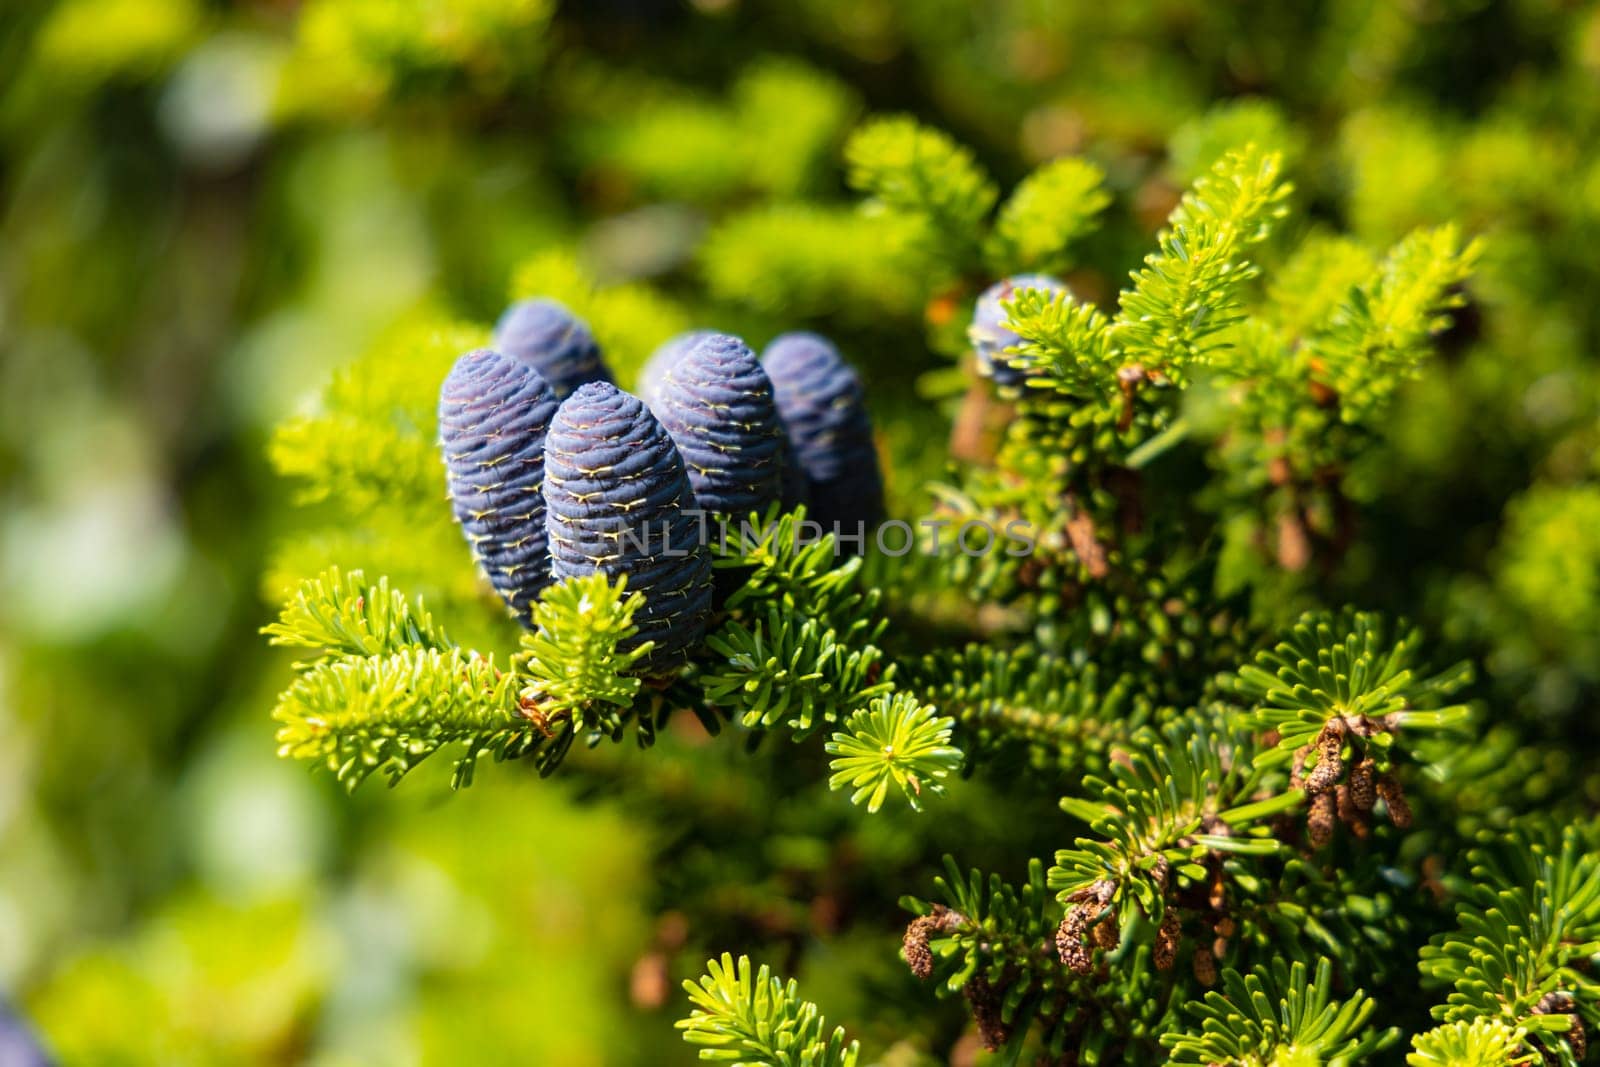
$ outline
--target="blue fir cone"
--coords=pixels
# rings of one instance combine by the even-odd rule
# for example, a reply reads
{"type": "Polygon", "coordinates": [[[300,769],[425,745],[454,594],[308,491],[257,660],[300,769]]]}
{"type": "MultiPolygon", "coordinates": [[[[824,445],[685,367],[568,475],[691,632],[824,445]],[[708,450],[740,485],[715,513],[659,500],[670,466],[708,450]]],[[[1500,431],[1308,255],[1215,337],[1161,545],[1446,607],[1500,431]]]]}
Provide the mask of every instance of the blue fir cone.
{"type": "Polygon", "coordinates": [[[859,523],[869,530],[884,518],[882,477],[859,379],[830,341],[815,333],[797,332],[780,336],[765,349],[764,365],[773,386],[779,414],[806,482],[810,517],[831,531],[836,527],[853,536],[859,523]]]}
{"type": "Polygon", "coordinates": [[[656,348],[645,364],[638,377],[636,395],[654,411],[660,388],[667,372],[702,339],[718,335],[716,330],[698,329],[676,335],[656,348]]]}
{"type": "Polygon", "coordinates": [[[583,384],[598,381],[612,383],[613,378],[603,359],[600,349],[588,326],[558,302],[543,297],[516,302],[504,312],[495,327],[492,343],[496,349],[535,370],[548,381],[559,399],[563,399],[583,384]]]}
{"type": "Polygon", "coordinates": [[[579,388],[559,407],[547,437],[544,493],[552,575],[557,580],[599,572],[611,577],[627,574],[629,590],[643,594],[646,602],[633,618],[639,630],[633,642],[654,641],[655,646],[642,665],[651,672],[676,666],[704,633],[712,597],[712,564],[683,461],[668,432],[639,400],[608,383],[590,383],[579,388]]]}
{"type": "Polygon", "coordinates": [[[1008,390],[1020,388],[1028,373],[1013,364],[1005,354],[1005,350],[1020,343],[1021,338],[1007,326],[1007,314],[1002,302],[1010,300],[1020,288],[1043,290],[1051,294],[1069,293],[1067,286],[1057,278],[1043,274],[1024,274],[1001,280],[990,286],[978,298],[968,335],[976,355],[980,374],[991,378],[998,387],[1008,390]]]}
{"type": "Polygon", "coordinates": [[[771,383],[753,351],[739,338],[724,334],[711,334],[701,338],[665,372],[653,411],[673,440],[684,461],[697,506],[702,510],[741,519],[753,512],[763,513],[780,499],[783,472],[784,444],[771,383]]]}
{"type": "Polygon", "coordinates": [[[477,349],[460,357],[443,383],[439,403],[439,428],[453,510],[485,575],[524,625],[531,625],[531,605],[550,580],[542,490],[546,433],[559,405],[553,389],[535,370],[492,349],[477,349]]]}

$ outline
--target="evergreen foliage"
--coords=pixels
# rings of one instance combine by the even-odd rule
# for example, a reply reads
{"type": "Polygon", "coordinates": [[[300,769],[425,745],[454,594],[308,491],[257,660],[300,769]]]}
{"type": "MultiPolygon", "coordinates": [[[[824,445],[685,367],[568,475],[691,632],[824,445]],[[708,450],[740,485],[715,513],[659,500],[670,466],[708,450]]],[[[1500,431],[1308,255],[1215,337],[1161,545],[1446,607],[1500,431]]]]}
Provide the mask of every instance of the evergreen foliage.
{"type": "MultiPolygon", "coordinates": [[[[1471,883],[1462,889],[1455,930],[1437,937],[1421,951],[1421,970],[1427,979],[1450,990],[1443,1004],[1433,1007],[1434,1017],[1448,1024],[1498,1023],[1498,1034],[1515,1034],[1518,1055],[1534,1055],[1566,1065],[1581,1063],[1587,1052],[1587,1032],[1600,1021],[1600,989],[1586,972],[1600,947],[1600,855],[1596,855],[1594,827],[1554,829],[1535,824],[1486,843],[1469,854],[1471,883]]],[[[1432,1044],[1418,1036],[1419,1051],[1432,1044]]]]}
{"type": "MultiPolygon", "coordinates": [[[[1003,779],[1020,756],[1019,797],[1055,796],[1076,834],[1057,833],[1053,866],[1034,859],[1022,884],[947,867],[935,904],[912,898],[903,955],[913,974],[965,999],[983,1042],[1010,1063],[1028,1053],[1103,1062],[1358,1063],[1398,1046],[1399,1017],[1352,985],[1395,981],[1408,951],[1445,994],[1438,1030],[1415,1035],[1413,1063],[1506,1048],[1578,1062],[1594,993],[1574,962],[1596,952],[1590,921],[1600,884],[1572,829],[1555,846],[1533,829],[1508,840],[1509,860],[1473,852],[1474,891],[1460,890],[1457,934],[1439,934],[1381,884],[1411,841],[1448,841],[1452,745],[1471,745],[1478,718],[1451,697],[1472,681],[1469,665],[1430,671],[1421,634],[1369,612],[1320,610],[1285,623],[1236,594],[1311,588],[1309,562],[1333,563],[1384,413],[1430,358],[1477,252],[1449,227],[1418,230],[1381,257],[1353,240],[1311,233],[1293,247],[1272,238],[1290,208],[1281,152],[1253,144],[1221,152],[1182,198],[1111,312],[1057,284],[1014,279],[980,302],[973,340],[1016,409],[994,448],[934,489],[906,557],[864,540],[842,555],[831,526],[879,516],[878,465],[858,379],[829,340],[807,332],[780,336],[760,367],[737,338],[672,332],[646,289],[622,302],[549,257],[519,276],[519,293],[540,277],[616,333],[651,324],[619,347],[660,353],[642,378],[690,468],[660,459],[667,437],[640,404],[608,385],[583,386],[554,418],[547,486],[556,580],[532,609],[533,631],[503,663],[453,645],[403,596],[335,573],[302,585],[270,632],[275,640],[321,650],[280,702],[283,753],[326,763],[352,785],[377,768],[397,778],[440,746],[464,743],[457,779],[469,780],[476,755],[529,756],[548,774],[578,735],[653,743],[674,716],[808,745],[825,732],[831,786],[881,820],[899,795],[913,811],[937,810],[963,776],[1003,779]],[[724,599],[702,637],[704,613],[672,591],[685,562],[616,556],[616,530],[594,518],[626,497],[626,522],[687,507],[691,485],[728,523],[713,541],[724,599]],[[776,433],[786,433],[810,488],[811,508],[775,508],[776,433]],[[1167,489],[1163,467],[1192,451],[1216,473],[1197,513],[1167,489]],[[971,528],[1006,529],[1027,529],[1026,551],[966,552],[971,528]],[[1242,567],[1237,522],[1275,515],[1276,539],[1242,567]],[[772,481],[766,493],[724,494],[718,475],[772,481]],[[948,633],[931,645],[917,627],[949,610],[948,633]],[[1195,518],[1227,501],[1229,523],[1207,532],[1195,518]]],[[[1097,166],[1068,157],[1043,166],[1005,202],[970,153],[943,134],[898,117],[868,122],[847,147],[851,183],[868,194],[866,226],[887,223],[909,238],[895,247],[931,291],[983,269],[1062,268],[1109,201],[1097,166]]],[[[680,1024],[705,1058],[764,1064],[855,1062],[856,1052],[794,988],[725,955],[691,991],[693,1014],[680,1024]]]]}
{"type": "Polygon", "coordinates": [[[940,780],[960,765],[963,753],[949,744],[954,719],[935,717],[933,708],[919,704],[910,694],[900,693],[875,699],[870,708],[855,712],[825,746],[836,758],[829,764],[834,773],[830,780],[830,788],[854,787],[852,803],[866,802],[868,811],[874,813],[881,808],[891,785],[897,786],[912,808],[920,811],[923,790],[939,795],[945,791],[940,780]]]}
{"type": "Polygon", "coordinates": [[[797,983],[773,977],[765,964],[753,974],[750,959],[741,956],[736,964],[726,952],[721,959],[707,962],[708,974],[698,982],[684,982],[695,1010],[678,1024],[685,1032],[685,1040],[700,1047],[702,1059],[766,1067],[853,1067],[858,1061],[858,1045],[847,1041],[842,1027],[828,1033],[825,1020],[817,1006],[800,998],[797,983]]]}
{"type": "Polygon", "coordinates": [[[1305,963],[1297,960],[1286,969],[1279,959],[1268,974],[1228,972],[1223,991],[1208,991],[1202,1001],[1190,1007],[1190,1014],[1201,1022],[1201,1032],[1165,1035],[1162,1042],[1173,1050],[1172,1063],[1210,1064],[1226,1062],[1251,1067],[1300,1064],[1354,1065],[1395,1039],[1395,1032],[1361,1034],[1374,1006],[1358,990],[1343,1002],[1329,1002],[1332,978],[1330,961],[1320,960],[1315,978],[1308,981],[1305,963]]]}
{"type": "Polygon", "coordinates": [[[182,0],[19,0],[0,34],[0,468],[7,476],[0,583],[0,920],[0,1033],[14,1003],[64,1063],[719,1061],[758,1064],[1583,1064],[1600,1021],[1600,788],[1592,710],[1600,687],[1600,303],[1599,13],[1544,1],[1289,5],[604,2],[310,0],[273,9],[182,0]],[[662,386],[676,340],[738,334],[739,362],[662,386]],[[490,344],[500,372],[440,407],[453,366],[490,344]],[[630,544],[648,519],[710,541],[684,557],[630,544]],[[282,763],[260,741],[268,671],[282,763]],[[278,514],[260,437],[298,511],[278,514]],[[256,641],[255,579],[279,616],[256,641]],[[400,792],[342,796],[378,771],[400,792]],[[559,421],[555,480],[537,428],[559,421]],[[553,388],[505,373],[520,358],[553,388]]]}

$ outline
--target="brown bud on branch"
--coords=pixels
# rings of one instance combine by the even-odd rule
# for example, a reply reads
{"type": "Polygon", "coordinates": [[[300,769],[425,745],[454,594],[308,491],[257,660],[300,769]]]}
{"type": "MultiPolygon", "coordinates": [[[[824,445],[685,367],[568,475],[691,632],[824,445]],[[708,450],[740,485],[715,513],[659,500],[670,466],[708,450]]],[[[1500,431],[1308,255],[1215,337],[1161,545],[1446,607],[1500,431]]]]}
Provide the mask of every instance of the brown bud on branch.
{"type": "Polygon", "coordinates": [[[1165,972],[1172,969],[1181,940],[1181,923],[1175,907],[1169,905],[1165,910],[1156,936],[1153,954],[1154,961],[1158,970],[1165,972]]]}
{"type": "Polygon", "coordinates": [[[1351,771],[1349,781],[1351,799],[1356,808],[1363,812],[1369,812],[1374,808],[1376,797],[1376,774],[1374,762],[1371,758],[1363,758],[1351,771]]]}
{"type": "Polygon", "coordinates": [[[1090,972],[1092,965],[1091,951],[1084,943],[1084,937],[1091,915],[1090,907],[1084,903],[1077,903],[1068,908],[1056,934],[1056,946],[1060,961],[1076,974],[1085,975],[1090,972]]]}
{"type": "Polygon", "coordinates": [[[903,949],[904,957],[911,971],[917,978],[926,980],[933,975],[934,959],[929,943],[933,936],[947,932],[964,921],[960,914],[940,904],[934,904],[929,914],[917,917],[908,926],[903,937],[903,949]]]}
{"type": "Polygon", "coordinates": [[[1341,755],[1343,740],[1343,731],[1334,729],[1331,723],[1320,732],[1315,743],[1318,756],[1316,765],[1306,777],[1304,787],[1306,792],[1316,794],[1330,790],[1343,775],[1344,765],[1341,755]]]}
{"type": "Polygon", "coordinates": [[[1331,793],[1320,793],[1313,798],[1308,819],[1308,828],[1310,840],[1313,846],[1319,848],[1328,844],[1332,838],[1336,821],[1335,798],[1331,793]]]}
{"type": "Polygon", "coordinates": [[[1394,826],[1402,830],[1408,829],[1413,824],[1412,811],[1399,781],[1392,774],[1383,774],[1376,781],[1376,792],[1384,801],[1387,807],[1390,819],[1394,826]]]}

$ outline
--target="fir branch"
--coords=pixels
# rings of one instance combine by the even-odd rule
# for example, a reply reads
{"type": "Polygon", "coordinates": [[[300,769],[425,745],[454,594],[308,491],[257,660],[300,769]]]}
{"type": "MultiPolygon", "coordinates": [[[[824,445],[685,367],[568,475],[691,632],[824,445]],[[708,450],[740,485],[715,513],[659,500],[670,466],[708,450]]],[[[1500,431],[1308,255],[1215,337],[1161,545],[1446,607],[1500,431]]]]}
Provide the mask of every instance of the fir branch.
{"type": "Polygon", "coordinates": [[[277,622],[262,628],[274,645],[316,649],[320,655],[382,656],[412,648],[443,651],[453,645],[420,604],[413,608],[407,597],[389,587],[387,577],[381,577],[375,585],[368,585],[359,569],[343,575],[336,566],[300,584],[289,597],[277,622]]]}
{"type": "Polygon", "coordinates": [[[1359,989],[1342,1001],[1330,1000],[1332,964],[1325,956],[1318,961],[1315,977],[1308,982],[1305,962],[1296,960],[1287,968],[1282,958],[1273,960],[1270,969],[1260,968],[1244,976],[1230,969],[1223,974],[1224,990],[1207,992],[1203,1000],[1188,1005],[1188,1013],[1200,1021],[1200,1031],[1162,1034],[1161,1042],[1171,1050],[1171,1064],[1228,1064],[1240,1067],[1284,1067],[1303,1064],[1355,1065],[1398,1039],[1398,1029],[1372,1033],[1367,1027],[1375,1006],[1359,989]]]}
{"type": "Polygon", "coordinates": [[[1028,877],[1019,891],[1002,880],[998,874],[984,875],[975,868],[964,875],[950,855],[943,857],[945,874],[934,878],[934,886],[945,903],[936,906],[910,897],[902,903],[919,916],[946,914],[937,925],[923,924],[916,930],[916,944],[908,931],[906,959],[915,974],[926,979],[937,970],[944,974],[943,989],[956,992],[981,969],[1000,959],[1025,967],[1036,958],[1045,963],[1047,972],[1059,969],[1047,942],[1059,919],[1052,895],[1047,891],[1043,865],[1037,860],[1030,861],[1028,877]]]}
{"type": "Polygon", "coordinates": [[[1420,967],[1426,979],[1451,986],[1445,1004],[1434,1006],[1433,1016],[1446,1024],[1490,1019],[1521,1035],[1522,1049],[1573,1067],[1584,1058],[1588,1028],[1600,1025],[1600,985],[1588,973],[1590,961],[1600,950],[1600,835],[1593,823],[1559,829],[1539,824],[1526,825],[1499,839],[1489,839],[1470,853],[1470,879],[1457,906],[1457,930],[1436,937],[1421,952],[1420,967]]]}
{"type": "Polygon", "coordinates": [[[939,996],[961,993],[966,998],[985,1046],[991,1051],[1005,1050],[1007,1061],[1014,1062],[1032,1028],[1037,1028],[1042,1047],[1058,1057],[1082,1044],[1102,1048],[1122,1037],[1119,1008],[1097,1017],[1093,985],[1060,964],[1052,939],[1062,911],[1047,888],[1043,863],[1030,860],[1026,880],[1018,887],[974,869],[964,874],[948,854],[944,859],[945,874],[933,880],[941,903],[906,897],[900,903],[916,916],[906,928],[902,955],[915,977],[938,982],[939,996]],[[1083,1031],[1093,1021],[1094,1033],[1083,1031]]]}
{"type": "Polygon", "coordinates": [[[1105,681],[1099,667],[1091,662],[1079,666],[1062,656],[1043,655],[1029,645],[1010,650],[974,643],[960,650],[928,654],[910,668],[902,683],[955,718],[962,744],[970,752],[988,754],[1007,744],[1024,744],[1038,762],[1054,771],[1077,769],[1100,762],[1111,743],[1128,740],[1151,716],[1150,704],[1138,696],[1136,679],[1124,674],[1105,681]]]}
{"type": "Polygon", "coordinates": [[[1439,706],[1444,698],[1466,684],[1471,675],[1465,663],[1435,676],[1417,676],[1415,659],[1421,635],[1413,631],[1391,640],[1381,617],[1349,611],[1337,616],[1309,613],[1298,622],[1285,639],[1219,683],[1250,703],[1233,716],[1241,725],[1261,731],[1274,744],[1255,759],[1259,769],[1292,764],[1291,783],[1311,798],[1307,825],[1313,846],[1328,844],[1339,822],[1365,836],[1375,804],[1381,799],[1391,822],[1401,830],[1411,826],[1412,812],[1400,779],[1394,774],[1398,742],[1407,734],[1457,729],[1470,719],[1466,705],[1439,706]]]}
{"type": "Polygon", "coordinates": [[[750,626],[731,618],[705,641],[708,649],[723,660],[704,669],[699,677],[708,704],[729,709],[747,729],[764,729],[782,725],[794,732],[794,740],[802,740],[821,726],[837,722],[892,689],[893,666],[885,670],[881,653],[871,642],[884,626],[859,623],[843,636],[818,619],[788,616],[775,606],[750,626]]]}
{"type": "Polygon", "coordinates": [[[1520,1028],[1512,1027],[1497,1019],[1479,1018],[1469,1022],[1462,1020],[1442,1025],[1414,1036],[1412,1040],[1413,1051],[1406,1056],[1408,1067],[1531,1067],[1541,1061],[1535,1053],[1527,1051],[1527,1033],[1520,1028]]]}
{"type": "Polygon", "coordinates": [[[1268,236],[1275,222],[1288,212],[1285,203],[1291,187],[1280,178],[1280,155],[1251,146],[1227,155],[1185,195],[1158,239],[1159,249],[1145,258],[1145,267],[1133,274],[1133,287],[1123,291],[1114,328],[1126,361],[1180,383],[1190,368],[1205,364],[1218,347],[1218,333],[1240,320],[1243,286],[1259,272],[1245,253],[1268,236]]]}
{"type": "Polygon", "coordinates": [[[298,666],[299,675],[275,708],[280,755],[324,764],[351,789],[381,769],[395,782],[442,747],[460,744],[466,749],[456,766],[455,785],[469,785],[478,755],[488,750],[501,760],[536,753],[540,772],[548,774],[561,762],[578,731],[617,738],[641,685],[630,672],[650,644],[624,647],[636,631],[631,618],[643,601],[640,595],[625,596],[625,580],[595,575],[549,586],[534,609],[535,632],[523,636],[523,649],[504,673],[488,658],[452,645],[426,612],[389,588],[386,578],[367,586],[359,573],[343,576],[333,570],[300,585],[268,631],[275,643],[318,650],[321,659],[298,666]]]}
{"type": "Polygon", "coordinates": [[[1186,386],[1192,370],[1212,365],[1234,343],[1236,329],[1244,320],[1244,288],[1259,270],[1248,254],[1284,213],[1289,186],[1280,180],[1278,156],[1251,147],[1227,155],[1184,198],[1159,237],[1159,246],[1122,294],[1118,314],[1110,321],[1097,309],[1063,294],[1053,299],[1041,293],[1020,292],[1007,306],[1008,326],[1020,339],[1004,355],[1028,376],[1021,406],[1028,418],[1013,423],[1000,466],[1042,451],[1068,454],[1080,468],[1093,469],[1123,462],[1139,446],[1171,429],[1176,415],[1175,386],[1186,386]]]}
{"type": "Polygon", "coordinates": [[[782,982],[764,965],[754,974],[748,957],[740,956],[736,965],[730,953],[724,953],[720,960],[708,960],[706,974],[697,981],[683,982],[694,1007],[689,1017],[676,1022],[687,1043],[700,1047],[700,1059],[730,1063],[736,1067],[855,1067],[859,1056],[858,1042],[846,1042],[842,1026],[828,1033],[825,1019],[816,1005],[801,998],[796,981],[782,982]]]}
{"type": "Polygon", "coordinates": [[[853,788],[852,803],[866,802],[868,812],[875,813],[881,808],[891,785],[898,787],[913,810],[920,811],[922,793],[943,794],[942,779],[962,764],[963,752],[949,743],[954,720],[936,717],[935,708],[919,704],[910,694],[898,693],[874,699],[870,708],[856,712],[824,747],[834,758],[830,763],[830,789],[853,788]]]}
{"type": "Polygon", "coordinates": [[[1048,883],[1065,903],[1102,882],[1110,884],[1119,899],[1134,899],[1150,921],[1159,920],[1164,906],[1160,902],[1173,871],[1179,884],[1204,881],[1208,872],[1196,862],[1213,850],[1268,856],[1282,851],[1282,845],[1270,836],[1247,833],[1253,824],[1277,814],[1285,805],[1280,801],[1243,803],[1258,794],[1262,776],[1250,767],[1250,738],[1199,715],[1174,723],[1162,736],[1145,730],[1125,758],[1113,761],[1109,778],[1085,776],[1083,785],[1095,799],[1062,798],[1062,810],[1087,823],[1096,836],[1077,838],[1074,848],[1059,850],[1048,883]]]}
{"type": "Polygon", "coordinates": [[[517,661],[521,676],[527,680],[521,692],[525,709],[538,715],[546,725],[553,719],[568,718],[579,728],[612,732],[618,727],[618,711],[630,708],[642,683],[635,672],[638,662],[653,648],[653,642],[630,643],[638,629],[632,618],[645,602],[642,593],[626,594],[627,575],[618,576],[614,583],[603,574],[597,573],[553,584],[543,591],[533,611],[534,632],[522,636],[523,655],[517,661]]]}
{"type": "Polygon", "coordinates": [[[280,699],[273,715],[281,723],[277,735],[280,755],[323,764],[352,790],[376,770],[388,774],[392,785],[428,757],[447,745],[463,744],[467,750],[457,765],[458,784],[466,784],[478,754],[491,750],[499,759],[524,754],[541,742],[531,725],[519,715],[515,677],[496,668],[492,660],[461,650],[412,647],[380,655],[340,657],[319,661],[303,671],[280,699]]]}
{"type": "Polygon", "coordinates": [[[1005,306],[1008,312],[1007,324],[1022,340],[1004,353],[1017,368],[1031,372],[1026,384],[1033,389],[1051,389],[1058,393],[1083,398],[1110,400],[1117,392],[1122,353],[1112,345],[1112,336],[1106,317],[1093,305],[1076,301],[1066,293],[1053,295],[1034,289],[1021,289],[1005,306]]]}
{"type": "Polygon", "coordinates": [[[1312,613],[1302,617],[1283,640],[1257,656],[1255,663],[1242,666],[1224,686],[1253,704],[1242,718],[1258,730],[1276,732],[1279,757],[1318,742],[1332,733],[1375,742],[1375,756],[1384,756],[1391,743],[1391,735],[1402,730],[1436,730],[1459,727],[1470,713],[1466,705],[1437,706],[1471,680],[1470,668],[1465,663],[1435,675],[1419,676],[1417,660],[1421,634],[1413,629],[1391,639],[1383,618],[1369,613],[1349,612],[1337,616],[1312,613]]]}
{"type": "Polygon", "coordinates": [[[875,588],[861,588],[862,557],[854,556],[840,561],[832,534],[817,535],[810,532],[818,527],[809,524],[802,506],[778,517],[775,521],[740,523],[722,549],[717,568],[748,572],[742,585],[729,597],[726,606],[730,612],[748,611],[747,605],[759,605],[808,618],[824,619],[840,633],[858,633],[858,626],[874,618],[881,596],[875,588]]]}

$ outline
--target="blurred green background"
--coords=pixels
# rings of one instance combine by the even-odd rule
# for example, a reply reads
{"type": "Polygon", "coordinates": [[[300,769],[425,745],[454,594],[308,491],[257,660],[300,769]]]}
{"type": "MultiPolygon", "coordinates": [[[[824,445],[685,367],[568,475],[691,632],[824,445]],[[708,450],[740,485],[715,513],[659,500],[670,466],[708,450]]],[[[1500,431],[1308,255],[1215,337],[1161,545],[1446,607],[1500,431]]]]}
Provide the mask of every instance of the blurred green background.
{"type": "Polygon", "coordinates": [[[65,1062],[90,1064],[668,1063],[690,1058],[669,1026],[706,952],[745,949],[798,973],[831,1014],[910,1064],[922,1045],[901,1034],[960,1027],[959,1011],[932,1016],[896,961],[896,894],[926,890],[917,859],[959,843],[976,862],[991,813],[909,830],[855,821],[842,797],[822,796],[815,767],[753,771],[737,748],[672,739],[655,753],[598,753],[548,782],[515,767],[487,767],[470,793],[451,796],[443,766],[355,796],[274,756],[269,708],[289,665],[257,635],[278,593],[273,551],[303,520],[265,459],[272,426],[311,405],[330,372],[418,314],[491,322],[516,283],[574,263],[602,283],[647,283],[696,317],[764,339],[780,328],[813,325],[845,338],[866,372],[902,501],[938,463],[920,446],[946,415],[913,389],[952,322],[939,288],[882,256],[844,189],[838,149],[867,112],[908,111],[966,141],[1007,188],[1041,160],[1081,152],[1105,166],[1116,203],[1073,284],[1092,297],[1112,295],[1189,179],[1232,142],[1266,136],[1287,147],[1310,216],[1386,245],[1417,224],[1458,219],[1488,247],[1442,365],[1405,396],[1371,494],[1382,537],[1361,545],[1336,580],[1340,595],[1403,611],[1491,666],[1490,690],[1537,732],[1594,731],[1600,636],[1600,8],[1557,0],[1330,0],[1301,4],[995,2],[555,0],[10,0],[0,12],[0,987],[65,1062]]]}

